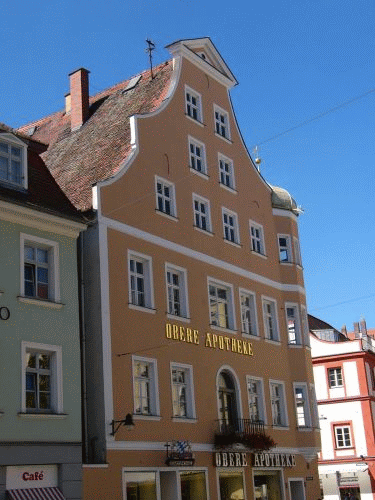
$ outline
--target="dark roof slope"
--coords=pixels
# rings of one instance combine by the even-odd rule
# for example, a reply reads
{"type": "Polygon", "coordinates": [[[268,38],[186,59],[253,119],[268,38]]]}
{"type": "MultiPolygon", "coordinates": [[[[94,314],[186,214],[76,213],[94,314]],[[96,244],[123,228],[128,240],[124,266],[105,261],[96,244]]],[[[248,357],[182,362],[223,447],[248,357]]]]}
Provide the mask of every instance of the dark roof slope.
{"type": "Polygon", "coordinates": [[[28,182],[28,186],[27,190],[21,189],[16,189],[4,183],[0,183],[0,199],[4,201],[21,205],[40,211],[50,213],[57,216],[61,216],[81,222],[84,222],[81,214],[75,208],[62,191],[57,183],[47,168],[40,155],[41,152],[46,150],[46,146],[36,141],[32,140],[23,134],[3,124],[0,124],[0,132],[10,133],[22,140],[27,144],[28,182]]]}
{"type": "Polygon", "coordinates": [[[131,151],[130,138],[130,124],[129,117],[135,114],[143,114],[151,112],[158,108],[167,95],[172,73],[172,65],[166,62],[153,69],[155,78],[151,79],[150,71],[143,72],[139,81],[133,89],[126,90],[129,80],[120,83],[90,98],[90,116],[80,129],[71,133],[70,122],[70,116],[61,111],[38,121],[23,126],[19,130],[25,133],[33,127],[37,127],[31,137],[49,144],[48,150],[43,154],[43,158],[51,172],[65,193],[76,207],[82,211],[86,211],[92,208],[92,186],[98,182],[114,175],[131,151]]]}

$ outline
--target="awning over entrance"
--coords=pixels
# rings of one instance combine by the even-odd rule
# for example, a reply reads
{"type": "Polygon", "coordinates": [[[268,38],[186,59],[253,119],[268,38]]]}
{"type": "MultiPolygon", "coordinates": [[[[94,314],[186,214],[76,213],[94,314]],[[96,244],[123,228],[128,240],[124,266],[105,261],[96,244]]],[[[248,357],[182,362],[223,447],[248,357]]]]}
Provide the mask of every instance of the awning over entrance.
{"type": "Polygon", "coordinates": [[[9,500],[65,500],[65,498],[61,492],[58,487],[47,487],[45,488],[21,489],[17,489],[7,490],[9,500]]]}

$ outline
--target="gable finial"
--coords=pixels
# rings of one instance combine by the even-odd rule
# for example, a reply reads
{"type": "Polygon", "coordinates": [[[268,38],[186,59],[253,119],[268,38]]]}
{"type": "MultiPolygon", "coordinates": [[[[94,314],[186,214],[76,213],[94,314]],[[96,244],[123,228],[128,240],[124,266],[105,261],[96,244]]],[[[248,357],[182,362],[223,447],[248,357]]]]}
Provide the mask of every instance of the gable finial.
{"type": "Polygon", "coordinates": [[[151,79],[155,78],[154,77],[153,73],[152,60],[152,51],[155,50],[155,45],[150,39],[146,39],[146,44],[147,42],[148,46],[145,50],[145,52],[149,54],[150,65],[151,73],[151,79]]]}

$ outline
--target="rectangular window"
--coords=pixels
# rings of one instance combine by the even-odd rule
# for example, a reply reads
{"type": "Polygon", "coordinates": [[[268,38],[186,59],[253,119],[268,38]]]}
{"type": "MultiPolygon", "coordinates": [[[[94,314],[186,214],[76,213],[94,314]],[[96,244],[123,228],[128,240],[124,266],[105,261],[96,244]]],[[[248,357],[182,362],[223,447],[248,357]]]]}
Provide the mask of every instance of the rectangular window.
{"type": "Polygon", "coordinates": [[[279,259],[281,263],[291,263],[292,261],[291,239],[289,235],[278,235],[279,255],[279,259]]]}
{"type": "Polygon", "coordinates": [[[172,399],[173,417],[186,418],[194,418],[195,414],[192,376],[192,367],[188,365],[171,364],[172,399]]]}
{"type": "Polygon", "coordinates": [[[27,154],[26,145],[17,138],[9,134],[2,134],[2,138],[0,141],[0,181],[2,181],[22,187],[27,187],[26,176],[26,162],[27,154]],[[12,139],[8,141],[5,136],[8,136],[12,139]]]}
{"type": "Polygon", "coordinates": [[[234,322],[232,294],[232,287],[219,283],[209,281],[208,285],[209,293],[209,299],[210,325],[230,329],[235,329],[234,322]]]}
{"type": "Polygon", "coordinates": [[[54,346],[43,344],[21,342],[22,362],[22,381],[23,386],[22,397],[22,412],[27,413],[63,413],[62,386],[62,351],[60,346],[54,346]]]}
{"type": "Polygon", "coordinates": [[[258,334],[257,328],[256,307],[255,294],[244,290],[240,290],[241,321],[242,333],[248,335],[253,335],[257,336],[258,334]]]}
{"type": "Polygon", "coordinates": [[[21,245],[21,296],[25,297],[45,300],[60,301],[59,280],[59,270],[58,266],[59,256],[59,245],[55,242],[32,236],[21,233],[20,241],[21,245]]]}
{"type": "Polygon", "coordinates": [[[186,270],[182,268],[166,264],[166,280],[167,292],[168,314],[186,318],[188,317],[188,308],[187,285],[187,277],[186,270]]]}
{"type": "Polygon", "coordinates": [[[271,340],[275,341],[279,341],[279,336],[277,316],[277,303],[272,299],[262,298],[263,308],[263,314],[265,334],[265,338],[271,340]]]}
{"type": "Polygon", "coordinates": [[[288,344],[300,345],[302,343],[301,338],[301,333],[299,316],[298,305],[294,304],[286,303],[285,306],[287,326],[288,336],[288,344]]]}
{"type": "Polygon", "coordinates": [[[229,188],[234,190],[235,188],[234,176],[233,161],[228,158],[220,154],[218,155],[219,167],[219,180],[221,185],[229,188]]]}
{"type": "Polygon", "coordinates": [[[294,384],[294,388],[295,406],[296,411],[297,427],[310,427],[311,425],[308,396],[307,388],[306,384],[294,384]]]}
{"type": "Polygon", "coordinates": [[[153,471],[136,471],[132,472],[124,472],[124,478],[125,500],[157,500],[158,496],[159,484],[157,472],[153,471]]]}
{"type": "Polygon", "coordinates": [[[185,104],[186,108],[185,109],[187,116],[197,121],[201,122],[203,121],[202,116],[202,105],[201,98],[200,94],[196,92],[192,89],[186,86],[185,87],[185,104]]]}
{"type": "Polygon", "coordinates": [[[134,413],[136,414],[150,416],[159,414],[157,386],[156,360],[145,358],[140,358],[133,356],[133,375],[134,397],[134,413]]]}
{"type": "Polygon", "coordinates": [[[129,303],[135,306],[147,308],[153,308],[152,272],[151,267],[151,258],[141,254],[130,252],[128,253],[129,273],[129,303]]]}
{"type": "Polygon", "coordinates": [[[348,448],[352,447],[351,435],[350,430],[350,426],[334,426],[335,436],[336,448],[348,448]]]}
{"type": "Polygon", "coordinates": [[[284,387],[283,383],[270,381],[271,408],[272,410],[272,424],[275,426],[279,426],[283,427],[288,425],[286,411],[285,398],[284,387]]]}
{"type": "Polygon", "coordinates": [[[207,173],[206,161],[205,152],[205,148],[204,144],[190,137],[189,138],[189,165],[191,169],[195,171],[206,175],[207,173]]]}
{"type": "Polygon", "coordinates": [[[329,368],[328,371],[328,377],[329,387],[332,388],[341,387],[343,386],[343,382],[342,371],[341,367],[336,367],[338,368],[329,368]]]}
{"type": "Polygon", "coordinates": [[[254,252],[258,254],[265,255],[265,248],[264,239],[263,226],[260,225],[252,221],[250,221],[250,230],[251,246],[251,250],[254,252]]]}
{"type": "Polygon", "coordinates": [[[205,231],[211,232],[211,225],[210,208],[209,201],[197,195],[193,194],[193,199],[194,221],[194,226],[205,231]]]}
{"type": "Polygon", "coordinates": [[[171,183],[159,177],[155,177],[156,191],[156,206],[158,211],[173,217],[176,217],[176,210],[175,197],[174,184],[171,183]]]}
{"type": "Polygon", "coordinates": [[[222,212],[223,228],[224,239],[231,242],[239,244],[239,233],[237,215],[233,212],[232,212],[225,208],[222,208],[222,212]]]}
{"type": "Polygon", "coordinates": [[[230,139],[229,116],[227,112],[221,108],[217,107],[219,106],[214,106],[214,112],[215,130],[216,134],[229,140],[230,139]]]}
{"type": "Polygon", "coordinates": [[[251,421],[265,421],[264,415],[265,416],[263,401],[263,383],[261,379],[252,377],[247,377],[248,398],[249,404],[249,417],[251,421]]]}

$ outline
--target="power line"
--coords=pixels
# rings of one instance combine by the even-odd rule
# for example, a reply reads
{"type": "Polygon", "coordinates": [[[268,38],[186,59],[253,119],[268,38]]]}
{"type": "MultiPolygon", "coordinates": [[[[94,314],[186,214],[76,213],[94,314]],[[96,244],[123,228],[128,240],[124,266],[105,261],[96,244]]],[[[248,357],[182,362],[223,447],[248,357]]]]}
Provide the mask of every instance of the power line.
{"type": "Polygon", "coordinates": [[[325,309],[333,307],[354,302],[371,298],[375,297],[375,293],[372,294],[360,297],[350,299],[333,304],[328,305],[311,309],[309,310],[312,311],[316,311],[325,309]]]}
{"type": "Polygon", "coordinates": [[[352,98],[329,109],[292,127],[269,138],[257,143],[257,146],[261,145],[274,140],[295,130],[313,122],[348,105],[356,101],[361,99],[374,92],[375,92],[375,89],[371,89],[358,96],[352,98]]]}

